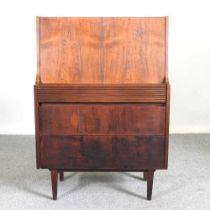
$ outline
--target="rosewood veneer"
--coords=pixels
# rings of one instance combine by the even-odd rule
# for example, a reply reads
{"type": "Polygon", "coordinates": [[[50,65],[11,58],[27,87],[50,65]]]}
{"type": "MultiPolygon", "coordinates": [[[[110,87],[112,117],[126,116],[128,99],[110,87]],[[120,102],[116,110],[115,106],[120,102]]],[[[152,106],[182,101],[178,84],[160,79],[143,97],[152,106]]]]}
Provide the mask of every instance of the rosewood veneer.
{"type": "Polygon", "coordinates": [[[147,182],[147,199],[150,200],[152,196],[153,176],[156,169],[167,169],[168,159],[169,117],[170,91],[167,69],[167,35],[168,21],[167,17],[95,18],[37,17],[37,35],[38,61],[36,83],[34,87],[36,132],[36,157],[38,169],[49,169],[51,173],[53,199],[57,200],[57,182],[59,173],[61,182],[63,180],[65,171],[135,171],[144,172],[144,177],[147,182]]]}

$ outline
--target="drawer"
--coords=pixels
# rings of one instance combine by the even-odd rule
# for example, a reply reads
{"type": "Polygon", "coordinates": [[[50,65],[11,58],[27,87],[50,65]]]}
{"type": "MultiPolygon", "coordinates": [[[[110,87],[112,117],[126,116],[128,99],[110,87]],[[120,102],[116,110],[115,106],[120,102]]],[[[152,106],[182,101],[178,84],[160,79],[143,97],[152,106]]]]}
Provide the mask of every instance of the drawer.
{"type": "Polygon", "coordinates": [[[93,170],[128,170],[153,169],[164,168],[165,146],[165,141],[163,136],[41,136],[41,168],[48,168],[65,169],[74,170],[86,170],[84,169],[93,170]]]}
{"type": "Polygon", "coordinates": [[[164,134],[165,130],[165,106],[157,105],[128,104],[127,104],[42,104],[39,109],[39,119],[40,133],[46,135],[85,135],[90,134],[99,135],[106,135],[108,134],[113,135],[117,134],[130,135],[142,135],[146,134],[147,135],[164,134]]]}

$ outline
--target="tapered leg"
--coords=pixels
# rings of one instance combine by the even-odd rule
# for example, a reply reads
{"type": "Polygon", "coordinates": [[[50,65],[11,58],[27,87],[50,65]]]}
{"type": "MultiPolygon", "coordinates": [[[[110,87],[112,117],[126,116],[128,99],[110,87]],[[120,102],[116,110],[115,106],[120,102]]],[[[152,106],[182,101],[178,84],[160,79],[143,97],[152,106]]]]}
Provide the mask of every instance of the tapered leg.
{"type": "Polygon", "coordinates": [[[63,181],[64,179],[64,172],[62,171],[59,172],[60,177],[60,181],[63,181]]]}
{"type": "Polygon", "coordinates": [[[149,171],[145,172],[146,176],[147,184],[147,200],[151,200],[152,196],[153,183],[154,171],[153,169],[153,171],[149,171]]]}
{"type": "Polygon", "coordinates": [[[145,172],[147,171],[143,172],[143,176],[144,180],[147,180],[147,172],[145,172]]]}
{"type": "Polygon", "coordinates": [[[51,178],[52,190],[53,200],[57,200],[57,188],[58,178],[58,174],[57,170],[51,170],[51,178]]]}

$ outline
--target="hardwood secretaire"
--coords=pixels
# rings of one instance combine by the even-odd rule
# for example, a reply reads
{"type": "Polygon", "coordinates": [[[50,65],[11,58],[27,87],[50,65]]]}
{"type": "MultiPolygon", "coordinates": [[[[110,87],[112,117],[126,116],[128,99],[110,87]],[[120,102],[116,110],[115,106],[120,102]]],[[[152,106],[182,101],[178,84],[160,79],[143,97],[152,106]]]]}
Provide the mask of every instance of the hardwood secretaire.
{"type": "Polygon", "coordinates": [[[37,17],[38,68],[36,82],[34,87],[36,132],[36,148],[37,168],[49,169],[51,173],[53,199],[57,199],[57,185],[58,173],[62,181],[64,171],[139,171],[144,172],[144,176],[147,183],[147,199],[150,200],[152,195],[153,177],[155,169],[167,169],[168,155],[169,121],[169,104],[170,88],[167,73],[167,35],[168,21],[167,17],[121,18],[71,18],[37,17]]]}

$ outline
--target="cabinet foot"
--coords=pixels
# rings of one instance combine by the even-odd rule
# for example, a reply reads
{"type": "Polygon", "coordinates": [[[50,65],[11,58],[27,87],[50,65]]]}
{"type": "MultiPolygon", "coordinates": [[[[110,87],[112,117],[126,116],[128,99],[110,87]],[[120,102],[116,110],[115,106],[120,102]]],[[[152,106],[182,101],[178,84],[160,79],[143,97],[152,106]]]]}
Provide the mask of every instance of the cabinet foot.
{"type": "Polygon", "coordinates": [[[147,181],[147,200],[151,200],[152,196],[153,182],[154,174],[154,170],[150,170],[152,171],[148,171],[144,172],[144,175],[147,181]]]}
{"type": "MultiPolygon", "coordinates": [[[[147,182],[147,200],[151,200],[152,196],[153,183],[154,175],[154,170],[149,170],[151,171],[144,171],[144,178],[147,182]]],[[[57,196],[58,180],[58,171],[56,170],[51,170],[51,176],[52,192],[53,200],[57,200],[57,196]]],[[[62,171],[59,172],[60,181],[63,181],[64,179],[64,172],[62,171]]]]}
{"type": "Polygon", "coordinates": [[[52,190],[53,200],[57,200],[57,192],[58,178],[58,174],[57,170],[51,170],[51,178],[52,190]]]}
{"type": "Polygon", "coordinates": [[[64,179],[64,172],[62,171],[59,172],[60,181],[63,181],[64,179]]]}
{"type": "Polygon", "coordinates": [[[147,177],[147,172],[143,172],[143,178],[146,182],[147,178],[146,175],[147,177]]]}

